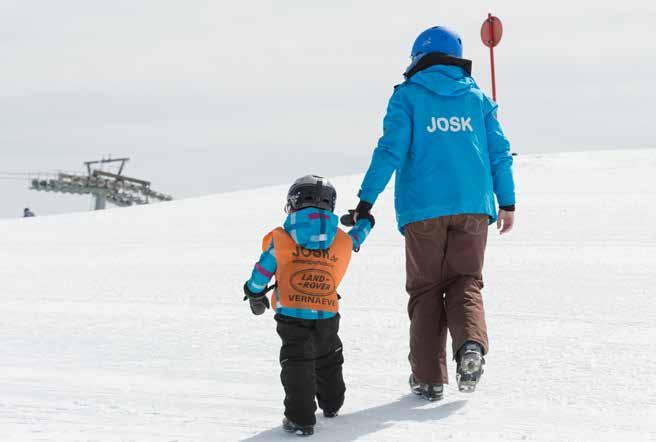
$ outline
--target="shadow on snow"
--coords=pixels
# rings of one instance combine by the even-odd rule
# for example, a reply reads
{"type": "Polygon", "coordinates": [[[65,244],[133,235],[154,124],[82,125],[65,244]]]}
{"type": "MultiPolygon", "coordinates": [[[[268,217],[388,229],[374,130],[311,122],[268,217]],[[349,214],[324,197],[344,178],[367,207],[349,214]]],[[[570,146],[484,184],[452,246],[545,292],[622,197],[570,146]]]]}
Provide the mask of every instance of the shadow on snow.
{"type": "MultiPolygon", "coordinates": [[[[310,437],[312,441],[318,441],[353,440],[363,436],[369,435],[393,426],[396,421],[420,422],[437,421],[445,418],[467,405],[467,400],[459,400],[442,404],[438,406],[434,406],[414,396],[408,395],[390,403],[348,414],[341,415],[334,419],[325,419],[319,413],[314,436],[310,437]]],[[[280,425],[242,440],[254,442],[288,440],[302,440],[297,435],[284,433],[280,425]]]]}

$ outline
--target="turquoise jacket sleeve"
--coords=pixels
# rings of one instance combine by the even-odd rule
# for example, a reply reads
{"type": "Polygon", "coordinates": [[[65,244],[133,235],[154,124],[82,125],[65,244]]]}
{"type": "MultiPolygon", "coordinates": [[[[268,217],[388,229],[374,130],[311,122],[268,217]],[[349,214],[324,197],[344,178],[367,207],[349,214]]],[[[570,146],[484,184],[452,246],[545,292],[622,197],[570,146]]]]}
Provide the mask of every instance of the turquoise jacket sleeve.
{"type": "Polygon", "coordinates": [[[254,266],[251,277],[247,282],[248,289],[253,293],[260,293],[265,289],[277,270],[277,264],[274,247],[272,242],[267,249],[267,250],[262,253],[260,259],[254,266]]]}
{"type": "Polygon", "coordinates": [[[515,188],[512,170],[513,159],[510,153],[510,144],[504,134],[496,115],[497,105],[489,100],[488,105],[491,107],[485,116],[485,123],[488,149],[493,180],[493,189],[500,206],[509,206],[515,204],[515,188]]]}
{"type": "Polygon", "coordinates": [[[410,107],[404,100],[401,86],[395,90],[389,102],[383,124],[383,134],[375,148],[369,168],[365,176],[358,195],[361,200],[374,204],[378,196],[386,187],[393,173],[403,164],[411,143],[412,133],[412,121],[410,107]]]}
{"type": "Polygon", "coordinates": [[[360,248],[369,234],[371,230],[371,222],[367,219],[358,220],[355,226],[349,230],[348,234],[351,238],[353,243],[353,250],[357,252],[360,248]]]}

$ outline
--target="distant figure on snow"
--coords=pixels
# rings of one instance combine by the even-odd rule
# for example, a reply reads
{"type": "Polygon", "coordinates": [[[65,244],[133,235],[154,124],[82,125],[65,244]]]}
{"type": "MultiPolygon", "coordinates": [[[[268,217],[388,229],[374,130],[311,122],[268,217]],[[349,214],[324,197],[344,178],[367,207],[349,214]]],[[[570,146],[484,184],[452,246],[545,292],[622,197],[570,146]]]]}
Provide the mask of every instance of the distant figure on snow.
{"type": "Polygon", "coordinates": [[[352,252],[357,252],[375,223],[373,216],[363,215],[347,234],[338,227],[339,221],[335,214],[336,190],[327,179],[312,175],[307,175],[295,181],[289,190],[285,210],[288,215],[282,227],[278,227],[265,236],[262,243],[263,252],[244,288],[244,300],[248,299],[253,314],[261,316],[270,305],[266,293],[273,288],[272,304],[276,313],[277,331],[282,341],[280,353],[281,379],[285,392],[283,430],[303,436],[314,434],[316,399],[326,418],[336,417],[344,401],[345,386],[342,374],[343,357],[341,340],[338,335],[340,318],[338,287],[347,270],[352,252]],[[273,275],[276,280],[275,286],[267,287],[273,275]]]}
{"type": "Polygon", "coordinates": [[[462,58],[462,40],[458,34],[438,25],[425,31],[416,39],[411,52],[412,62],[404,73],[405,81],[396,87],[391,97],[383,123],[383,131],[358,194],[360,201],[350,218],[355,222],[366,216],[395,172],[395,205],[398,228],[405,237],[406,265],[406,289],[409,295],[408,312],[410,319],[410,386],[412,392],[429,400],[442,399],[444,384],[448,383],[446,353],[447,328],[451,335],[457,370],[456,378],[460,391],[473,392],[483,372],[484,356],[488,351],[488,338],[481,290],[483,286],[482,272],[489,224],[496,222],[501,234],[511,231],[514,222],[515,190],[509,144],[496,117],[497,104],[482,92],[471,77],[471,61],[462,58]],[[500,209],[497,215],[495,195],[500,209]]]}
{"type": "Polygon", "coordinates": [[[29,208],[25,208],[23,212],[23,217],[25,218],[30,217],[34,217],[35,215],[29,208]]]}

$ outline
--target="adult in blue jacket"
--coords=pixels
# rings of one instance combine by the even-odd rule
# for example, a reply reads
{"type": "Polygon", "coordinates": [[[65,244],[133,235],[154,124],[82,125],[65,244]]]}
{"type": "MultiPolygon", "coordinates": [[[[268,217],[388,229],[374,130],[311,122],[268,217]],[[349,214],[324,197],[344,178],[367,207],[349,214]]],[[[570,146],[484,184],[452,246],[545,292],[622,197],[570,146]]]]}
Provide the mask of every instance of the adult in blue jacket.
{"type": "Polygon", "coordinates": [[[484,357],[489,349],[482,296],[482,271],[488,224],[496,222],[502,234],[511,230],[514,221],[515,195],[509,144],[496,117],[497,105],[481,91],[471,77],[471,62],[462,58],[462,41],[459,35],[445,27],[433,27],[419,35],[412,49],[412,62],[405,73],[406,81],[395,88],[384,119],[384,132],[378,143],[359,192],[360,202],[354,212],[354,219],[367,215],[395,172],[395,204],[398,227],[406,240],[406,287],[409,294],[411,386],[413,392],[433,401],[442,397],[443,385],[447,383],[446,350],[447,325],[452,338],[454,358],[457,362],[457,378],[460,391],[473,391],[483,371],[484,357]],[[496,210],[495,196],[501,210],[496,210]]]}

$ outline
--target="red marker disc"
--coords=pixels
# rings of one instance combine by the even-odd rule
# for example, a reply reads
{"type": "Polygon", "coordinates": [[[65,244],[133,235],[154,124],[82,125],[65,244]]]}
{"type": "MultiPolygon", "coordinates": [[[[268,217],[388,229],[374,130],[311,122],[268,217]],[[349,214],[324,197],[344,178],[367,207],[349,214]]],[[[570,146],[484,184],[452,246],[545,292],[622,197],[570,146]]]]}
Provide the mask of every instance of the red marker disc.
{"type": "Polygon", "coordinates": [[[497,46],[501,39],[503,33],[503,29],[502,24],[499,18],[494,16],[489,16],[484,22],[481,28],[481,38],[484,44],[489,47],[493,47],[497,46]]]}

